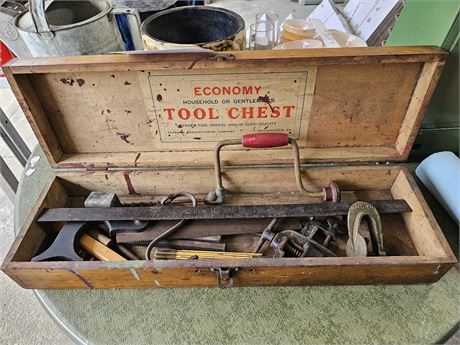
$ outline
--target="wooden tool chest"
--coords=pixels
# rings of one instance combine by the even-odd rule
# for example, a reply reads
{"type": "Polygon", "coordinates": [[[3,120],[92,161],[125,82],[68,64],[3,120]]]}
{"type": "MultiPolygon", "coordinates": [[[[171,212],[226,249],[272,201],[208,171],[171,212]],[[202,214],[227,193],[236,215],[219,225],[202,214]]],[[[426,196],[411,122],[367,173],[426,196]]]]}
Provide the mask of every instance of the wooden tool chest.
{"type": "MultiPolygon", "coordinates": [[[[2,270],[22,287],[46,289],[79,288],[137,288],[290,285],[429,283],[439,280],[457,261],[410,173],[404,166],[448,54],[435,47],[380,47],[278,51],[248,51],[225,53],[207,53],[203,52],[64,57],[15,60],[3,68],[15,94],[56,175],[43,191],[2,265],[2,270]],[[341,187],[344,201],[396,199],[405,199],[413,212],[381,216],[387,255],[379,257],[348,257],[264,258],[221,260],[135,260],[120,262],[85,261],[30,262],[31,258],[44,250],[49,243],[50,232],[35,221],[44,209],[71,206],[80,206],[91,191],[115,192],[122,199],[140,202],[152,201],[171,193],[185,191],[193,193],[202,201],[204,195],[215,188],[213,153],[215,144],[222,139],[240,138],[244,133],[283,132],[296,140],[300,149],[303,183],[307,189],[316,190],[333,180],[341,187]]],[[[226,205],[311,203],[319,200],[299,194],[294,178],[291,148],[254,149],[232,146],[221,151],[224,175],[223,183],[227,191],[226,205]]]]}

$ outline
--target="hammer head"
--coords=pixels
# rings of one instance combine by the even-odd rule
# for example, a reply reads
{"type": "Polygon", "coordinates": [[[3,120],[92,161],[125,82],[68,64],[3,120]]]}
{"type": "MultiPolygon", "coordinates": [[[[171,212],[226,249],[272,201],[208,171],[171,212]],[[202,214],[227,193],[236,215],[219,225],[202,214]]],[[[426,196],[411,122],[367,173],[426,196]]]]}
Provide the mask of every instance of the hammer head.
{"type": "Polygon", "coordinates": [[[92,191],[86,199],[84,203],[85,208],[86,207],[113,207],[120,206],[121,204],[116,194],[115,193],[103,192],[98,192],[92,191]]]}

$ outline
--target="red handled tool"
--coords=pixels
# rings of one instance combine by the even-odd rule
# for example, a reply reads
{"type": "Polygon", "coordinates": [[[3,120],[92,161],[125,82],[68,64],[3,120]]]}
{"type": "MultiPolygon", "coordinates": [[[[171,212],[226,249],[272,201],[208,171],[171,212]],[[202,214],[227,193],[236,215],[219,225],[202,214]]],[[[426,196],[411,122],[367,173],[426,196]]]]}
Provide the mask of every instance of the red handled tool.
{"type": "Polygon", "coordinates": [[[235,145],[242,145],[247,148],[264,148],[281,147],[290,144],[294,153],[294,170],[297,187],[301,193],[310,197],[322,197],[324,201],[329,201],[336,202],[340,201],[340,191],[338,186],[335,182],[331,181],[328,186],[324,187],[322,192],[312,192],[307,190],[303,185],[301,177],[299,150],[297,143],[294,139],[283,133],[255,133],[245,135],[240,139],[232,139],[221,141],[216,145],[214,158],[215,166],[215,173],[217,185],[215,190],[208,193],[204,200],[206,204],[220,204],[224,202],[225,194],[225,189],[223,188],[222,179],[220,157],[220,151],[224,146],[235,145]]]}

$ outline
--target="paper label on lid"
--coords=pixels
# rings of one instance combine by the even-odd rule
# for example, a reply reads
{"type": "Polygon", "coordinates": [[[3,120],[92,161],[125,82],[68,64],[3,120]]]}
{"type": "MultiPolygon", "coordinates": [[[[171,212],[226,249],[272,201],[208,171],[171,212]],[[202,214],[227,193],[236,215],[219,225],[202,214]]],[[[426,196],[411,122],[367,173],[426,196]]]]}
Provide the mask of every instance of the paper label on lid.
{"type": "Polygon", "coordinates": [[[274,132],[285,133],[294,138],[305,137],[309,119],[316,76],[316,66],[293,72],[241,73],[242,72],[183,75],[149,75],[149,83],[154,107],[150,113],[151,121],[156,121],[161,143],[217,142],[229,138],[238,138],[244,134],[262,132],[274,132]]]}

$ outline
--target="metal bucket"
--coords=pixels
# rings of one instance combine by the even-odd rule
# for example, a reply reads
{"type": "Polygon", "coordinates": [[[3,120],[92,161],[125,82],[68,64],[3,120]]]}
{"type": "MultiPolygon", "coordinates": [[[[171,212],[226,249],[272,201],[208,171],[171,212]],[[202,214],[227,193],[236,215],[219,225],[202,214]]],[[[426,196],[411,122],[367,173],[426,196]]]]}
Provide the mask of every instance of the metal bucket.
{"type": "Polygon", "coordinates": [[[144,46],[145,50],[157,50],[172,49],[192,47],[200,47],[217,51],[239,50],[243,50],[245,46],[245,26],[243,18],[236,13],[226,9],[213,7],[201,6],[189,6],[162,11],[147,18],[142,24],[141,29],[144,46]]]}
{"type": "Polygon", "coordinates": [[[140,23],[138,12],[133,9],[112,9],[111,5],[107,0],[59,1],[47,2],[46,11],[44,0],[29,0],[30,10],[15,18],[14,24],[23,40],[29,49],[32,56],[37,57],[59,55],[77,55],[100,54],[124,50],[124,46],[114,14],[123,13],[136,17],[136,25],[130,24],[130,30],[136,49],[142,49],[139,45],[141,44],[139,28],[140,23]]]}
{"type": "Polygon", "coordinates": [[[28,11],[23,5],[17,2],[13,1],[4,1],[3,4],[1,0],[0,1],[0,39],[8,48],[12,52],[18,57],[31,57],[29,49],[20,36],[18,31],[14,25],[14,18],[21,13],[28,11]]]}

